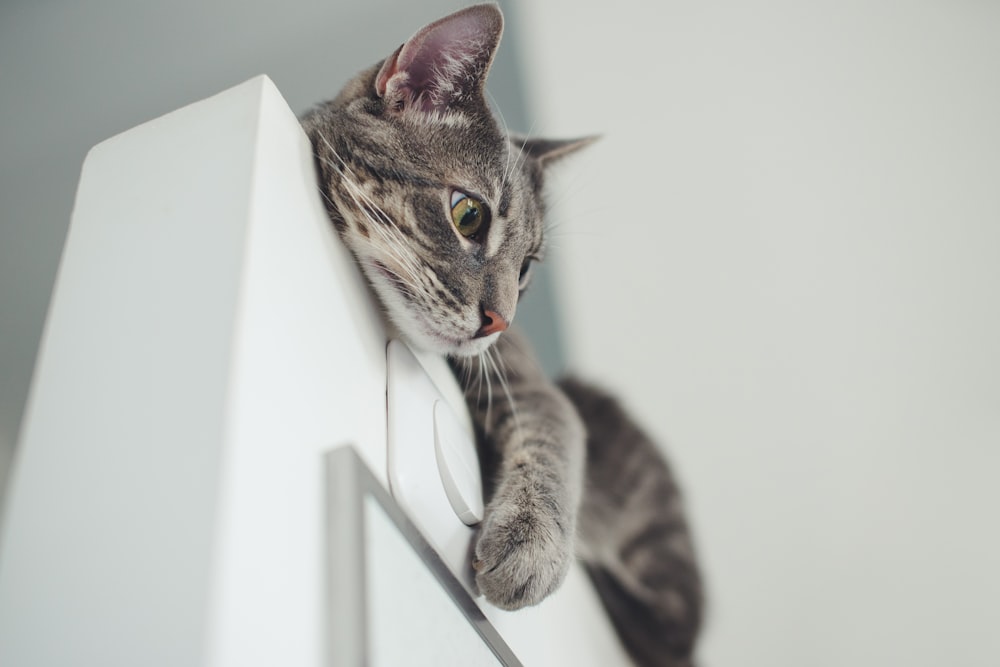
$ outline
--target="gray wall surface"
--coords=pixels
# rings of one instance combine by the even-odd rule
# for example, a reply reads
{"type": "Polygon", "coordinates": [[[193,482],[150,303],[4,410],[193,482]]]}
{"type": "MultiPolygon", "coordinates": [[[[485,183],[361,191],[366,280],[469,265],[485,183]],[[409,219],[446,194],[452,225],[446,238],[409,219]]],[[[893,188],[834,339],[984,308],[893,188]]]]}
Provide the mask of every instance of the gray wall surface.
{"type": "MultiPolygon", "coordinates": [[[[0,6],[0,243],[0,499],[13,452],[81,166],[89,148],[122,131],[262,73],[269,74],[297,114],[334,94],[350,75],[384,57],[422,25],[467,4],[446,0],[411,3],[394,0],[319,2],[309,0],[230,2],[105,0],[93,2],[9,0],[0,6]]],[[[488,86],[512,130],[529,130],[516,57],[516,24],[506,3],[507,30],[488,86]]],[[[544,272],[519,316],[555,368],[561,358],[554,344],[555,320],[549,301],[549,283],[544,272]]]]}
{"type": "Polygon", "coordinates": [[[521,5],[539,124],[571,133],[600,132],[604,137],[552,186],[566,222],[558,278],[573,369],[612,388],[669,452],[684,487],[709,590],[709,620],[698,664],[780,667],[1000,666],[1000,484],[1000,38],[1000,3],[929,0],[874,2],[759,0],[587,3],[547,0],[521,5]],[[551,28],[570,14],[574,25],[553,38],[551,28]]]}

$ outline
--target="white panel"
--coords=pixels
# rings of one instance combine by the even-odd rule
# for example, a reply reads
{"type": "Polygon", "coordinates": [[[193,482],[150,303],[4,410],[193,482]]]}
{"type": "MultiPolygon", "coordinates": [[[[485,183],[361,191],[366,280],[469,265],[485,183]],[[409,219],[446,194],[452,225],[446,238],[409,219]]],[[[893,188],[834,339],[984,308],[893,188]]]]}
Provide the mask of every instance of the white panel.
{"type": "Polygon", "coordinates": [[[46,665],[193,665],[202,662],[222,444],[225,436],[232,336],[242,269],[261,85],[259,81],[151,122],[102,143],[91,151],[85,164],[39,358],[10,494],[0,566],[0,664],[39,667],[46,665]]]}
{"type": "Polygon", "coordinates": [[[257,138],[243,280],[234,339],[229,422],[216,557],[217,574],[211,647],[212,665],[319,665],[323,659],[323,521],[322,454],[334,444],[351,443],[382,484],[386,484],[385,334],[371,298],[349,254],[337,240],[317,192],[311,146],[290,109],[266,78],[261,89],[261,121],[257,138]]]}
{"type": "Polygon", "coordinates": [[[498,660],[377,503],[370,497],[365,500],[365,530],[366,552],[370,555],[365,567],[369,596],[368,616],[371,663],[374,667],[397,667],[403,665],[434,667],[458,666],[465,667],[499,665],[498,660]]]}
{"type": "MultiPolygon", "coordinates": [[[[461,520],[447,494],[435,449],[435,404],[448,405],[447,400],[406,345],[394,339],[388,346],[387,404],[388,408],[388,474],[393,497],[439,554],[459,581],[475,594],[468,562],[470,541],[475,531],[461,520]]],[[[478,464],[471,426],[460,422],[454,429],[469,449],[468,456],[478,464]]],[[[474,483],[480,510],[482,506],[481,489],[478,478],[467,480],[474,483]]]]}
{"type": "Polygon", "coordinates": [[[476,600],[484,614],[518,657],[527,666],[576,667],[602,667],[631,665],[630,661],[620,644],[609,622],[598,597],[582,567],[574,563],[561,587],[537,606],[510,612],[493,607],[481,597],[476,600]]]}
{"type": "Polygon", "coordinates": [[[385,484],[384,332],[350,258],[335,240],[315,189],[309,143],[273,85],[263,77],[113,138],[90,152],[84,171],[29,408],[0,560],[0,665],[201,665],[210,655],[216,664],[275,664],[281,657],[302,665],[320,662],[322,608],[320,454],[335,442],[351,441],[385,484]]]}

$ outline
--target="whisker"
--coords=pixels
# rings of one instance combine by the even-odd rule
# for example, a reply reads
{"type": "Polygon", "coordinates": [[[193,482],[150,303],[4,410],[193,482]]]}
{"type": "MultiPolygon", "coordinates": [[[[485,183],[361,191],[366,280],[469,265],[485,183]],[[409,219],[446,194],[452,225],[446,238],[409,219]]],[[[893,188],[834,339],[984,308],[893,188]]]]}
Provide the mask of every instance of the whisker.
{"type": "Polygon", "coordinates": [[[350,175],[345,177],[356,189],[358,194],[386,220],[389,225],[396,226],[396,222],[364,192],[356,182],[356,176],[353,171],[343,158],[330,143],[322,133],[319,133],[320,137],[324,142],[330,151],[342,165],[341,175],[344,176],[343,170],[347,171],[350,175]]]}
{"type": "MultiPolygon", "coordinates": [[[[509,170],[505,169],[504,180],[505,184],[515,172],[522,167],[526,156],[525,146],[528,140],[530,139],[535,127],[535,122],[533,122],[528,131],[521,139],[521,144],[518,150],[518,154],[509,170]]],[[[507,141],[508,163],[510,154],[511,142],[507,141]]]]}
{"type": "MultiPolygon", "coordinates": [[[[387,230],[383,229],[359,203],[352,189],[348,187],[347,192],[354,202],[356,206],[369,221],[371,228],[386,242],[376,247],[381,251],[395,259],[405,273],[408,283],[415,287],[421,284],[419,268],[411,258],[403,254],[406,246],[398,244],[389,234],[387,230]]],[[[394,271],[395,275],[399,275],[399,271],[394,271]]],[[[373,242],[368,242],[374,247],[373,242]]],[[[350,182],[346,178],[344,182],[350,182]]]]}
{"type": "Polygon", "coordinates": [[[498,353],[493,356],[494,347],[487,350],[487,358],[492,364],[497,376],[498,381],[507,399],[515,425],[515,431],[520,439],[522,436],[521,427],[517,409],[510,390],[509,383],[506,377],[505,366],[503,372],[500,367],[503,366],[502,356],[498,353]]]}
{"type": "Polygon", "coordinates": [[[508,169],[510,165],[510,153],[509,128],[498,103],[495,98],[489,90],[485,90],[486,95],[489,97],[492,107],[499,118],[502,128],[503,136],[508,138],[506,154],[506,160],[501,181],[501,191],[506,187],[508,180],[508,169]]]}
{"type": "Polygon", "coordinates": [[[493,397],[492,390],[492,385],[488,368],[484,360],[486,352],[480,352],[478,356],[480,364],[480,378],[486,380],[487,398],[487,409],[484,424],[490,424],[490,417],[493,397]]]}
{"type": "Polygon", "coordinates": [[[469,357],[459,357],[461,362],[462,372],[462,386],[464,387],[468,386],[471,378],[471,363],[469,357]]]}
{"type": "MultiPolygon", "coordinates": [[[[339,174],[345,190],[353,202],[355,207],[369,222],[371,227],[384,243],[378,246],[378,250],[392,257],[406,275],[401,275],[398,270],[392,272],[403,280],[417,293],[422,282],[420,262],[410,255],[405,244],[399,243],[400,239],[392,236],[386,226],[396,233],[401,234],[397,224],[386,212],[365,193],[354,177],[354,172],[324,134],[319,132],[319,136],[329,151],[340,162],[339,166],[325,157],[319,158],[327,165],[332,168],[339,174]],[[369,207],[380,215],[382,219],[377,219],[371,214],[369,207]],[[367,206],[362,205],[362,199],[367,206]]],[[[374,246],[374,242],[369,241],[370,244],[374,246]]]]}

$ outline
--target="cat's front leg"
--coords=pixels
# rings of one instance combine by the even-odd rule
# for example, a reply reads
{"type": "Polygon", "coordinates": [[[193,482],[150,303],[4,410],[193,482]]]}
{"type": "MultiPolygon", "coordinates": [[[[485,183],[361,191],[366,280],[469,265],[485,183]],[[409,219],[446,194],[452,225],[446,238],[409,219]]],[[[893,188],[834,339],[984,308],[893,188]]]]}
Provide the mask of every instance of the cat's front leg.
{"type": "Polygon", "coordinates": [[[475,539],[472,563],[480,591],[496,606],[511,610],[538,603],[557,588],[565,577],[574,556],[574,538],[584,476],[585,431],[576,410],[559,389],[544,375],[522,337],[508,330],[485,358],[453,365],[463,384],[467,401],[477,428],[488,498],[485,516],[475,539]]]}

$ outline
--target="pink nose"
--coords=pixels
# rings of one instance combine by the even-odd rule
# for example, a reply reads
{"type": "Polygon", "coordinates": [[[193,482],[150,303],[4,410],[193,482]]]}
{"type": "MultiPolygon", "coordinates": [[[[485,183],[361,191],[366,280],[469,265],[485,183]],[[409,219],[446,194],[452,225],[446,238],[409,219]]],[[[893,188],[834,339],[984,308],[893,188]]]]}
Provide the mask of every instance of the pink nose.
{"type": "Polygon", "coordinates": [[[483,309],[482,318],[482,326],[476,334],[476,338],[488,336],[492,334],[502,332],[508,328],[509,324],[501,315],[491,310],[483,309]]]}

